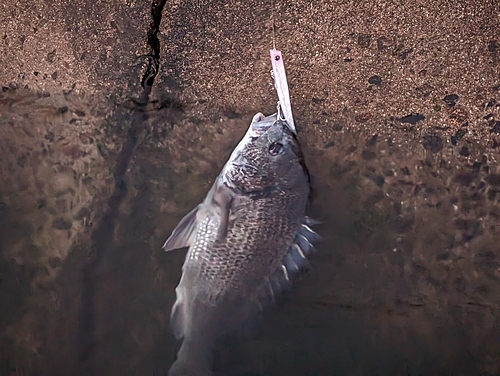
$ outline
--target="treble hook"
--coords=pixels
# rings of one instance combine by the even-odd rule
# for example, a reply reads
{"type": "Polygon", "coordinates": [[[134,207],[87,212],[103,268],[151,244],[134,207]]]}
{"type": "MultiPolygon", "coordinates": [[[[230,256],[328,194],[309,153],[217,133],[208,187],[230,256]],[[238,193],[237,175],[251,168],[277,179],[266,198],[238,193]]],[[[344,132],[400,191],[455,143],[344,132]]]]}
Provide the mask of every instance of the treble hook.
{"type": "Polygon", "coordinates": [[[282,109],[281,108],[281,104],[279,100],[277,103],[277,120],[286,121],[286,117],[285,119],[282,109]]]}

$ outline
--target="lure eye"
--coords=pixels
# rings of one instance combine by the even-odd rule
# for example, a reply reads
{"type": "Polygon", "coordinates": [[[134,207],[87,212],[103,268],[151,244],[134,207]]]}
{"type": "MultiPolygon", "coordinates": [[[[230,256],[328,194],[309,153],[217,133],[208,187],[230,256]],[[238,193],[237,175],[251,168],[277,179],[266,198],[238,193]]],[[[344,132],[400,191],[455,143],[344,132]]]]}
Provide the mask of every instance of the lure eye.
{"type": "Polygon", "coordinates": [[[284,146],[280,143],[277,142],[272,144],[269,147],[269,154],[273,156],[275,156],[282,153],[284,149],[284,146]]]}

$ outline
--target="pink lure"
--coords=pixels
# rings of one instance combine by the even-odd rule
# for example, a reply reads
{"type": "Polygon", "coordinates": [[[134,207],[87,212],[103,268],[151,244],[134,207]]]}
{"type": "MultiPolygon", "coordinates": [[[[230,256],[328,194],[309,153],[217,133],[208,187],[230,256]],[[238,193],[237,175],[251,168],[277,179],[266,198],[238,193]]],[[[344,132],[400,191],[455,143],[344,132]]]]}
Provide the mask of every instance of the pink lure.
{"type": "Polygon", "coordinates": [[[294,124],[289,93],[284,65],[282,55],[280,51],[275,49],[270,50],[270,55],[272,64],[275,87],[277,91],[279,100],[279,111],[278,116],[287,122],[289,127],[292,132],[296,133],[296,129],[294,124]]]}

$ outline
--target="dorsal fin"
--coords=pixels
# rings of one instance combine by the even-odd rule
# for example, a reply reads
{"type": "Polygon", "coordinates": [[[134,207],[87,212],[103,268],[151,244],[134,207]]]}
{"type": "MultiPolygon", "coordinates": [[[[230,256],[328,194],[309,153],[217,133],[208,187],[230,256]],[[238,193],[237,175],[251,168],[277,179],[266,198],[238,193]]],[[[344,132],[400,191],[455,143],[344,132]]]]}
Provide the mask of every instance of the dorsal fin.
{"type": "Polygon", "coordinates": [[[199,205],[190,212],[181,220],[163,246],[164,251],[169,251],[180,248],[184,247],[188,247],[193,244],[196,238],[197,226],[197,213],[201,205],[199,205]]]}
{"type": "Polygon", "coordinates": [[[231,203],[233,199],[233,192],[218,178],[207,195],[206,199],[203,202],[190,212],[181,220],[163,246],[164,251],[169,251],[184,247],[188,247],[195,243],[198,223],[208,216],[215,215],[220,215],[220,222],[217,240],[221,241],[226,237],[229,219],[231,203]]]}
{"type": "Polygon", "coordinates": [[[300,229],[296,235],[295,239],[288,252],[284,258],[281,264],[267,282],[261,294],[260,307],[275,303],[277,297],[281,295],[292,286],[293,279],[301,272],[310,268],[310,264],[308,259],[312,256],[315,250],[312,244],[315,241],[320,240],[320,236],[313,231],[309,226],[318,223],[306,218],[300,229]]]}

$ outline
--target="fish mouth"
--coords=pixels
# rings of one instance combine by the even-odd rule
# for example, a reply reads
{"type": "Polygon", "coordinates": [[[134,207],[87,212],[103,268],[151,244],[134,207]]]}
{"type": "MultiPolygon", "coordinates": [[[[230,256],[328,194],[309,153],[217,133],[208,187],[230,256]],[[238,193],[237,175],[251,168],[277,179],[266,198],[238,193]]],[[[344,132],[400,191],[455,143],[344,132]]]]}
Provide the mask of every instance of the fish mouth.
{"type": "Polygon", "coordinates": [[[268,129],[272,127],[277,120],[277,113],[266,117],[260,112],[253,117],[250,129],[252,137],[258,137],[265,133],[268,129]]]}
{"type": "Polygon", "coordinates": [[[282,123],[288,130],[294,134],[296,133],[285,120],[279,118],[278,113],[273,114],[266,117],[260,112],[253,117],[252,122],[250,128],[250,136],[254,138],[260,136],[266,132],[270,128],[278,122],[282,123]]]}

